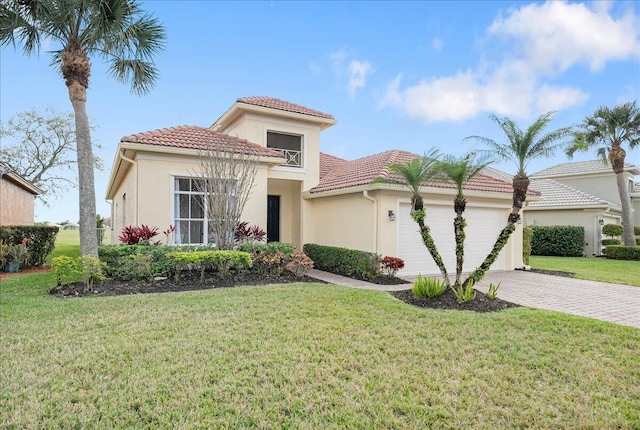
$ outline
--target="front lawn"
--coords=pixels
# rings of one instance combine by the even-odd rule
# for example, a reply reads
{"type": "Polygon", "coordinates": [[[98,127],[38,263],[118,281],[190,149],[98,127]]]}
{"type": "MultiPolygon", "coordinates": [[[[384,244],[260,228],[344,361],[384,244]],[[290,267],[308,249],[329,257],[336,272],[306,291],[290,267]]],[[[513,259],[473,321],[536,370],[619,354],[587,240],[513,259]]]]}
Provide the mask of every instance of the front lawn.
{"type": "Polygon", "coordinates": [[[574,273],[576,278],[627,285],[640,286],[640,261],[615,260],[603,258],[575,257],[562,257],[530,256],[530,266],[535,269],[561,271],[574,273]]]}
{"type": "Polygon", "coordinates": [[[239,287],[192,292],[61,299],[45,294],[54,282],[51,273],[17,275],[0,281],[0,339],[0,426],[4,428],[284,428],[640,428],[640,393],[636,382],[640,379],[640,330],[558,313],[521,308],[486,314],[469,312],[418,309],[398,301],[386,293],[317,284],[298,284],[264,287],[239,287]]]}

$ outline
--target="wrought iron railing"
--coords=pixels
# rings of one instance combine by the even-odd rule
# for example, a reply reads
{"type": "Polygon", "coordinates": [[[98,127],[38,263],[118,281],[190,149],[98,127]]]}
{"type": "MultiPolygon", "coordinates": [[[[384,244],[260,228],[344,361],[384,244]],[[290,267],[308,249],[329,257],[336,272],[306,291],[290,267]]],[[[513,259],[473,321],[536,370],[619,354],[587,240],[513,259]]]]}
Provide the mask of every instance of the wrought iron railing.
{"type": "Polygon", "coordinates": [[[293,150],[277,148],[269,148],[282,153],[285,157],[285,162],[282,164],[283,166],[302,167],[302,151],[293,150]]]}

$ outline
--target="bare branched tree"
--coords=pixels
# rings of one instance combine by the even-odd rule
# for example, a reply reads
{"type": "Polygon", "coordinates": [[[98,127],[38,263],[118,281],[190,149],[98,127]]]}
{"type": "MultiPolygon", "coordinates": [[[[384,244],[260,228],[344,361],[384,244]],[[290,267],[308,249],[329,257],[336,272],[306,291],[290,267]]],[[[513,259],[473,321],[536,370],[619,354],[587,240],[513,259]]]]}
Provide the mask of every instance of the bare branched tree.
{"type": "Polygon", "coordinates": [[[195,181],[198,191],[205,194],[204,204],[209,224],[209,233],[218,249],[232,249],[234,245],[234,230],[240,219],[245,206],[253,189],[258,166],[258,160],[256,154],[226,151],[215,145],[209,143],[206,149],[199,151],[198,170],[195,175],[199,180],[195,181]]]}
{"type": "MultiPolygon", "coordinates": [[[[46,205],[52,200],[64,194],[68,189],[77,185],[77,170],[76,141],[74,119],[73,113],[61,113],[56,111],[51,107],[46,107],[41,110],[34,108],[30,111],[22,112],[0,124],[0,136],[2,143],[0,150],[0,160],[13,168],[19,174],[46,192],[40,197],[46,205]]],[[[95,168],[102,169],[102,162],[98,157],[94,157],[95,168]]]]}

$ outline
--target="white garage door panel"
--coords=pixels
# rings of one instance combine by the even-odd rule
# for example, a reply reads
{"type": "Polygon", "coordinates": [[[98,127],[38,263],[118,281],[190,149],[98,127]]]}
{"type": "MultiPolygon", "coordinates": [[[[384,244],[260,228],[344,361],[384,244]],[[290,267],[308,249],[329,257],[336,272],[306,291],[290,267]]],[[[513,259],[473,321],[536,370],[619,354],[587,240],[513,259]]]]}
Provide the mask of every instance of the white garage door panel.
{"type": "MultiPolygon", "coordinates": [[[[464,272],[470,272],[480,265],[491,249],[499,233],[504,226],[505,218],[504,210],[488,208],[477,208],[468,206],[464,216],[467,220],[465,248],[465,257],[464,272]]],[[[401,202],[399,209],[398,224],[398,257],[405,261],[405,268],[400,275],[439,274],[439,270],[423,244],[418,227],[409,214],[410,204],[401,202]]],[[[453,220],[455,216],[452,206],[427,206],[426,224],[431,228],[431,232],[440,254],[449,273],[455,274],[455,241],[453,229],[453,220]]],[[[502,253],[490,269],[495,270],[505,270],[505,259],[502,253]]]]}

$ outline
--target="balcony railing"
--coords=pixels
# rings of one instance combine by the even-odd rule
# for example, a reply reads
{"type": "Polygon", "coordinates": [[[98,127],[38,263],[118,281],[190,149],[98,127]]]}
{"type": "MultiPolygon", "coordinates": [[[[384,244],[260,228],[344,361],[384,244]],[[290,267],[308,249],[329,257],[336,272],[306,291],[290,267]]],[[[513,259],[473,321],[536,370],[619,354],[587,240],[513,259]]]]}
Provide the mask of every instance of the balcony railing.
{"type": "Polygon", "coordinates": [[[283,154],[285,158],[285,162],[280,165],[284,166],[297,167],[302,167],[302,151],[293,150],[277,148],[269,148],[279,152],[283,154]]]}

